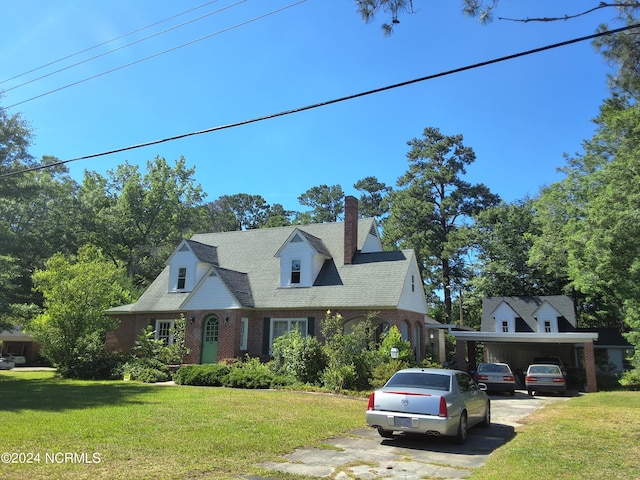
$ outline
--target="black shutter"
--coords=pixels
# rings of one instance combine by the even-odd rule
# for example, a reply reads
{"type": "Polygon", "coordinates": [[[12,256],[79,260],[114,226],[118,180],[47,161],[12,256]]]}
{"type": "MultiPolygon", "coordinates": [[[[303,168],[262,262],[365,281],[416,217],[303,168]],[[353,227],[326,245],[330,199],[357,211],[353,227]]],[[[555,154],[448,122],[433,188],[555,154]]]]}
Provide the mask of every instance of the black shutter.
{"type": "Polygon", "coordinates": [[[315,336],[315,317],[308,317],[307,328],[307,335],[311,336],[315,336]]]}
{"type": "Polygon", "coordinates": [[[263,341],[262,352],[265,356],[269,354],[269,350],[270,344],[269,345],[270,335],[270,317],[264,317],[263,320],[263,341]]]}

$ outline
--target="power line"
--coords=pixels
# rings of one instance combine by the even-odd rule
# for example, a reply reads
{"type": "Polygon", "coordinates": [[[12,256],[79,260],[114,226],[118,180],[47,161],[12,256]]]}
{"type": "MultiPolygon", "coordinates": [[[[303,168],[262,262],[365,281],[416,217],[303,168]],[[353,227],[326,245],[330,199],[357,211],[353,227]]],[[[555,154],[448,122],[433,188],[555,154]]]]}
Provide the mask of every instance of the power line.
{"type": "Polygon", "coordinates": [[[103,152],[74,158],[49,164],[24,169],[18,171],[0,174],[0,178],[12,176],[32,171],[36,171],[61,165],[76,161],[84,160],[141,148],[199,135],[246,125],[293,114],[350,100],[442,77],[534,54],[584,41],[618,33],[635,28],[640,27],[639,23],[612,30],[601,32],[537,48],[450,70],[398,83],[359,93],[301,107],[255,118],[187,133],[103,152]]]}
{"type": "MultiPolygon", "coordinates": [[[[231,26],[196,39],[171,48],[115,68],[103,72],[81,80],[60,87],[10,105],[4,108],[8,109],[71,87],[100,77],[151,59],[179,49],[196,43],[212,37],[240,27],[262,19],[303,3],[308,0],[301,0],[277,9],[231,26]]],[[[237,3],[241,3],[247,0],[241,0],[237,3]]]]}
{"type": "Polygon", "coordinates": [[[206,14],[178,25],[166,29],[130,43],[100,54],[62,68],[33,79],[4,90],[3,93],[10,91],[35,82],[56,74],[99,58],[150,39],[164,34],[182,27],[223,11],[234,7],[246,2],[248,0],[240,0],[235,3],[206,14]]]}
{"type": "Polygon", "coordinates": [[[0,84],[2,84],[42,69],[60,62],[87,52],[108,44],[147,29],[173,19],[209,5],[217,2],[220,0],[211,0],[211,1],[164,19],[122,35],[117,37],[68,55],[40,66],[19,74],[7,79],[0,81],[0,84]]]}

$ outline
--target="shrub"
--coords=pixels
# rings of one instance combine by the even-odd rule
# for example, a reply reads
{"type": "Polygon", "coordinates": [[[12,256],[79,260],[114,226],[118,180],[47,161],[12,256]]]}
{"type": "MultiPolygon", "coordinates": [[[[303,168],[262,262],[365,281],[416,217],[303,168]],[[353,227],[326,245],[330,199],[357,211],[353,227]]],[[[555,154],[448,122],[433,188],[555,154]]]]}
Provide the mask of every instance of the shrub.
{"type": "Polygon", "coordinates": [[[326,368],[327,362],[326,356],[320,344],[316,338],[312,336],[302,336],[296,327],[294,329],[277,338],[274,342],[273,347],[273,361],[271,364],[276,372],[285,376],[289,376],[302,383],[314,383],[318,382],[322,371],[326,368]]]}
{"type": "Polygon", "coordinates": [[[404,361],[396,359],[392,359],[388,362],[382,363],[374,368],[372,373],[373,377],[371,382],[371,386],[375,389],[380,388],[385,384],[394,373],[401,369],[409,367],[409,365],[404,361]]]}
{"type": "Polygon", "coordinates": [[[93,334],[79,339],[73,348],[71,356],[62,363],[58,365],[57,373],[64,378],[72,378],[90,380],[106,380],[118,378],[118,368],[123,360],[123,355],[119,353],[109,350],[100,336],[93,334]]]}
{"type": "Polygon", "coordinates": [[[624,372],[621,377],[619,383],[630,390],[640,390],[640,368],[636,368],[629,371],[624,372]]]}
{"type": "Polygon", "coordinates": [[[234,364],[231,368],[228,374],[224,376],[222,380],[224,386],[236,388],[262,389],[271,387],[274,380],[280,381],[282,377],[276,377],[269,367],[265,364],[261,362],[259,358],[251,358],[247,356],[245,361],[234,364]]]}
{"type": "Polygon", "coordinates": [[[212,386],[222,386],[224,377],[230,372],[231,368],[229,365],[222,363],[214,364],[192,365],[182,365],[174,375],[174,380],[176,384],[183,385],[212,386]]]}
{"type": "Polygon", "coordinates": [[[150,358],[134,358],[134,359],[126,363],[123,368],[123,373],[129,375],[131,379],[147,383],[152,383],[168,381],[171,378],[168,367],[162,362],[156,359],[150,358]]]}
{"type": "Polygon", "coordinates": [[[322,374],[322,382],[324,386],[335,391],[343,389],[358,390],[364,390],[370,387],[371,370],[377,363],[377,354],[374,343],[375,331],[371,323],[371,318],[374,314],[367,315],[366,319],[354,326],[352,332],[348,334],[343,333],[342,318],[340,314],[332,315],[328,310],[322,328],[322,332],[326,339],[324,350],[326,354],[328,366],[322,374]]]}
{"type": "Polygon", "coordinates": [[[356,369],[353,364],[339,366],[335,365],[326,368],[322,375],[322,384],[328,389],[337,393],[343,390],[356,390],[357,380],[356,369]]]}

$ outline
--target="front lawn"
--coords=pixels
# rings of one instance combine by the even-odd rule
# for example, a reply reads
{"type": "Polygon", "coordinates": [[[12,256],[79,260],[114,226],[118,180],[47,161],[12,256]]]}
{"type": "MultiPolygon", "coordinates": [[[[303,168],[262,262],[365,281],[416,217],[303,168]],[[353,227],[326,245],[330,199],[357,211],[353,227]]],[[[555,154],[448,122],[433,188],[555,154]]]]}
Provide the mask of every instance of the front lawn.
{"type": "Polygon", "coordinates": [[[31,463],[4,463],[0,464],[0,479],[157,479],[228,478],[261,473],[253,466],[263,461],[274,460],[298,447],[317,444],[330,437],[364,426],[365,400],[320,394],[204,387],[170,387],[121,381],[93,382],[61,380],[46,372],[0,372],[0,423],[3,443],[0,452],[22,454],[12,460],[31,463]]]}
{"type": "Polygon", "coordinates": [[[486,464],[474,472],[473,480],[518,478],[522,480],[533,479],[640,479],[640,392],[628,392],[618,391],[593,393],[566,401],[555,403],[535,412],[524,420],[525,425],[517,430],[517,434],[513,440],[493,453],[486,464]]]}

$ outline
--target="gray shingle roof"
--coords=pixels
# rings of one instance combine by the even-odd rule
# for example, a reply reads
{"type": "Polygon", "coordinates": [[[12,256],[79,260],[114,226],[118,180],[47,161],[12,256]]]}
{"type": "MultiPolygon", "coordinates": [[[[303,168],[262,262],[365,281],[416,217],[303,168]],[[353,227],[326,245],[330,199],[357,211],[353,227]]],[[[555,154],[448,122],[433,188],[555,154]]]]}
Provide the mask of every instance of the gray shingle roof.
{"type": "MultiPolygon", "coordinates": [[[[415,257],[412,250],[370,253],[357,253],[352,265],[343,265],[344,222],[331,223],[202,234],[194,235],[189,244],[215,247],[217,264],[215,270],[242,305],[265,309],[328,308],[397,308],[401,298],[405,279],[415,257]],[[280,260],[275,255],[296,228],[303,232],[307,240],[311,241],[318,252],[331,257],[325,264],[312,287],[285,288],[279,287],[280,273],[280,260]]],[[[179,310],[189,293],[167,293],[169,270],[167,266],[135,304],[110,310],[114,313],[118,311],[164,311],[179,310]]],[[[362,249],[370,230],[375,224],[374,219],[361,219],[358,223],[358,250],[362,249]]]]}
{"type": "Polygon", "coordinates": [[[215,246],[208,245],[192,240],[185,240],[185,241],[200,261],[214,265],[218,265],[217,250],[215,246]]]}
{"type": "Polygon", "coordinates": [[[562,329],[564,325],[564,331],[575,329],[576,322],[574,304],[570,296],[563,295],[556,295],[552,296],[529,296],[485,297],[482,304],[482,325],[489,321],[494,311],[504,302],[508,304],[523,320],[526,325],[521,326],[520,331],[534,331],[537,324],[533,315],[540,306],[546,301],[558,311],[564,318],[568,325],[563,324],[558,326],[562,329]],[[525,329],[527,325],[530,329],[525,329]]]}

